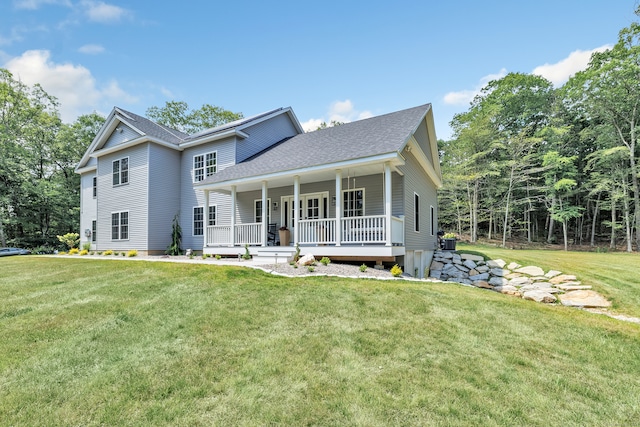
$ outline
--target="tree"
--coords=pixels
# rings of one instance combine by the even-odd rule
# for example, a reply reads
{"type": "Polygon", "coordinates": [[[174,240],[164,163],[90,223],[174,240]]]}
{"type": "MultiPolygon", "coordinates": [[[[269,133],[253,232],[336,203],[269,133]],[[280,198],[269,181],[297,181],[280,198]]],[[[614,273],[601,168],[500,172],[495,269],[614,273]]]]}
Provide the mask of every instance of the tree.
{"type": "MultiPolygon", "coordinates": [[[[587,118],[600,120],[613,130],[619,145],[626,147],[633,195],[635,222],[635,236],[634,241],[636,250],[640,250],[640,186],[638,178],[637,152],[638,128],[640,124],[640,45],[640,24],[633,22],[630,26],[620,31],[618,41],[612,49],[602,52],[594,53],[587,69],[576,74],[567,84],[569,101],[581,108],[587,118]]],[[[636,15],[640,15],[640,6],[636,10],[636,15]]]]}
{"type": "Polygon", "coordinates": [[[147,117],[158,123],[180,131],[185,133],[192,134],[210,128],[216,127],[243,118],[242,112],[234,113],[221,107],[205,104],[199,109],[190,111],[188,104],[183,101],[167,101],[163,107],[153,106],[147,109],[146,113],[147,117]]]}

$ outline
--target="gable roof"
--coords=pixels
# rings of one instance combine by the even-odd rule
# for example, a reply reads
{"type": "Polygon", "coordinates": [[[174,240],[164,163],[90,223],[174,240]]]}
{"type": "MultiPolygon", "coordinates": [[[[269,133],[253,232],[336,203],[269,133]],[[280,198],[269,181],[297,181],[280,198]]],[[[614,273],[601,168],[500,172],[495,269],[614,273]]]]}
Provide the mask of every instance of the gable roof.
{"type": "Polygon", "coordinates": [[[198,186],[254,177],[312,167],[362,159],[401,152],[420,123],[431,109],[431,103],[420,106],[337,126],[298,135],[280,142],[241,163],[226,168],[197,184],[198,186]]]}
{"type": "Polygon", "coordinates": [[[141,132],[142,134],[160,139],[177,145],[179,144],[189,137],[189,135],[178,130],[157,123],[136,114],[117,107],[115,107],[115,110],[120,113],[120,120],[141,132]]]}

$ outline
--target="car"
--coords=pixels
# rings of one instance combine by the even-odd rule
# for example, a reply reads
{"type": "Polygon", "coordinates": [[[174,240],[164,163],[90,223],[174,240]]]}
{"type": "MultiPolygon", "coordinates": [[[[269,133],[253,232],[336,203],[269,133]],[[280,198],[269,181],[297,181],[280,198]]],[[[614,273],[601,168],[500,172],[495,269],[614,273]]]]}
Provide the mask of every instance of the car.
{"type": "Polygon", "coordinates": [[[0,257],[4,256],[19,255],[28,255],[31,253],[29,250],[18,248],[14,248],[7,247],[3,248],[0,248],[0,257]]]}

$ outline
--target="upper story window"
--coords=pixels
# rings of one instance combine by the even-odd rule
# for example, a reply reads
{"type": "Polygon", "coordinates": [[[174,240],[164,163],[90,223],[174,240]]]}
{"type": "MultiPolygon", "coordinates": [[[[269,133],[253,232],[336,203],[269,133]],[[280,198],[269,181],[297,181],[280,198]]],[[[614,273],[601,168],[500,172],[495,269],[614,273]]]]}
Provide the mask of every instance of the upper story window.
{"type": "Polygon", "coordinates": [[[97,177],[93,177],[92,182],[93,190],[93,198],[96,198],[97,196],[97,177]]]}
{"type": "Polygon", "coordinates": [[[364,216],[364,202],[365,198],[364,193],[364,188],[359,188],[361,189],[345,190],[343,192],[343,217],[351,217],[364,216]]]}
{"type": "Polygon", "coordinates": [[[128,166],[129,158],[127,157],[121,159],[113,161],[112,166],[113,182],[113,186],[128,184],[129,180],[129,164],[128,166]]]}
{"type": "Polygon", "coordinates": [[[193,160],[194,182],[198,182],[204,180],[205,178],[214,174],[217,172],[217,152],[204,153],[206,154],[194,155],[193,160]]]}

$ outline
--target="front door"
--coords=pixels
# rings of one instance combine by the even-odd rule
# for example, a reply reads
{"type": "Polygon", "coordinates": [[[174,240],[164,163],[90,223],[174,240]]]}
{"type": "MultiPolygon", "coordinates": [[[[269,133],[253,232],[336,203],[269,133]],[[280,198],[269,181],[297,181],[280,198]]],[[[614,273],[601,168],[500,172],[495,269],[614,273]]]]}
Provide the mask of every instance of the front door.
{"type": "MultiPolygon", "coordinates": [[[[299,220],[312,219],[319,219],[326,218],[328,206],[327,205],[328,193],[312,193],[308,194],[301,194],[299,200],[299,220]]],[[[284,196],[281,200],[282,211],[281,212],[281,224],[285,224],[291,231],[291,236],[293,239],[294,233],[294,223],[295,205],[293,196],[284,196]]]]}

